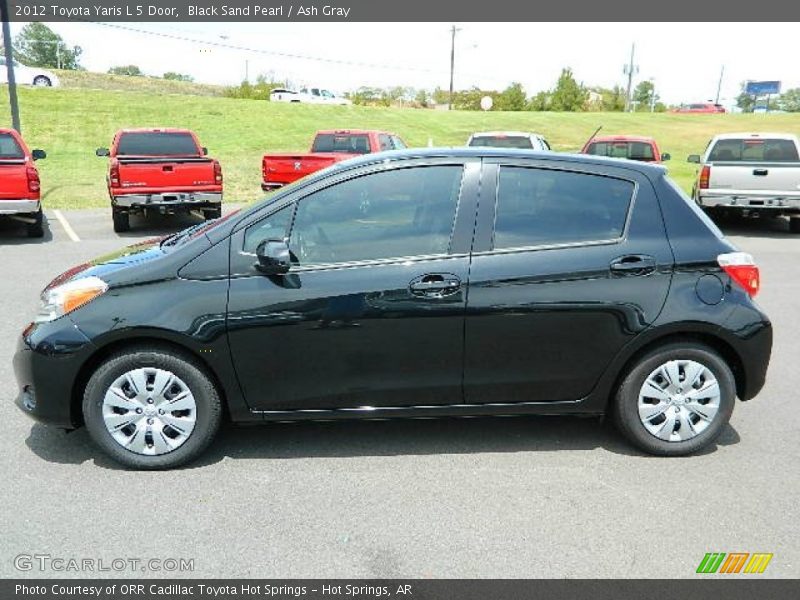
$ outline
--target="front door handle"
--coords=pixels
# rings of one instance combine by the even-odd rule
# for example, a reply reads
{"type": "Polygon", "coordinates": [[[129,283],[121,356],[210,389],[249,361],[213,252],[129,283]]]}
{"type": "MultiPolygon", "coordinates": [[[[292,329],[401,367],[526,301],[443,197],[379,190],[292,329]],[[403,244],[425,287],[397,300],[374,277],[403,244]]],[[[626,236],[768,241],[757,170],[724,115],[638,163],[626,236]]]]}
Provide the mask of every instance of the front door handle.
{"type": "Polygon", "coordinates": [[[753,171],[753,175],[756,176],[767,176],[769,171],[767,170],[769,169],[754,169],[753,171]]]}
{"type": "Polygon", "coordinates": [[[414,296],[423,297],[434,297],[439,298],[456,293],[461,287],[461,281],[459,277],[452,274],[440,273],[422,275],[412,280],[409,284],[409,289],[414,296]]]}
{"type": "Polygon", "coordinates": [[[656,261],[654,257],[647,255],[627,255],[618,258],[611,262],[610,267],[612,274],[623,276],[640,276],[647,275],[655,271],[656,267],[656,261]]]}

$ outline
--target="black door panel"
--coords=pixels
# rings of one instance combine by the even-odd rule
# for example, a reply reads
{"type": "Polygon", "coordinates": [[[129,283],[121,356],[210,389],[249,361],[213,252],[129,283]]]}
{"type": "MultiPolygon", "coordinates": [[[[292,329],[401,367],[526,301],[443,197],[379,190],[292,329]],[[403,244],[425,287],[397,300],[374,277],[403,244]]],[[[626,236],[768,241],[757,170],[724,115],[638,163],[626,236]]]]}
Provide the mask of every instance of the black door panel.
{"type": "MultiPolygon", "coordinates": [[[[471,264],[465,339],[465,398],[468,403],[531,401],[570,401],[582,399],[590,392],[615,354],[653,321],[661,311],[670,285],[673,261],[654,194],[647,178],[633,179],[635,196],[619,239],[570,243],[569,231],[579,231],[582,226],[571,229],[569,219],[551,221],[540,235],[551,235],[564,243],[519,249],[493,250],[495,214],[482,203],[476,243],[481,251],[475,253],[471,264]]],[[[497,178],[497,166],[487,165],[485,179],[497,178]]],[[[608,228],[604,221],[598,231],[614,233],[614,218],[608,228]]],[[[536,215],[531,215],[532,228],[536,226],[536,215]]],[[[597,226],[590,220],[584,230],[597,226]]],[[[526,201],[523,192],[516,202],[526,201]]],[[[525,230],[515,233],[520,239],[525,230]]]]}

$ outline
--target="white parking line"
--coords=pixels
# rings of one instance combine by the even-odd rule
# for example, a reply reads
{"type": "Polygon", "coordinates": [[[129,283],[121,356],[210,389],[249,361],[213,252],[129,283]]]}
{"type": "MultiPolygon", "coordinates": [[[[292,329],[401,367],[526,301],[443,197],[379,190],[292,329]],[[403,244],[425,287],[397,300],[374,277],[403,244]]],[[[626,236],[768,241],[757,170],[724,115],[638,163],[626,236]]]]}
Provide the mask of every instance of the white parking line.
{"type": "Polygon", "coordinates": [[[70,239],[74,242],[81,242],[79,237],[59,209],[54,209],[53,212],[55,216],[60,223],[63,228],[70,239]]]}

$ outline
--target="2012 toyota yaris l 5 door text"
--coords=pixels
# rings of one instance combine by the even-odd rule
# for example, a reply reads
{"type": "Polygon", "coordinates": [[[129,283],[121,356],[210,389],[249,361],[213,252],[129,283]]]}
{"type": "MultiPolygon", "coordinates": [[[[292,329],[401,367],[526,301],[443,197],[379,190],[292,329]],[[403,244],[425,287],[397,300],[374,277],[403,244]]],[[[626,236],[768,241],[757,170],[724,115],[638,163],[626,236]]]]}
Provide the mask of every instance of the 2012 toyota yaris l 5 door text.
{"type": "Polygon", "coordinates": [[[64,428],[86,427],[99,447],[125,466],[148,469],[175,467],[196,458],[211,442],[225,414],[236,423],[316,419],[545,414],[612,414],[623,435],[646,453],[681,456],[711,445],[729,421],[736,398],[751,400],[764,384],[772,343],[771,322],[752,300],[759,287],[759,272],[751,257],[737,250],[658,166],[596,157],[478,148],[381,153],[345,162],[294,184],[247,210],[74,268],[47,285],[38,316],[23,332],[14,361],[21,409],[36,419],[64,428]]]}

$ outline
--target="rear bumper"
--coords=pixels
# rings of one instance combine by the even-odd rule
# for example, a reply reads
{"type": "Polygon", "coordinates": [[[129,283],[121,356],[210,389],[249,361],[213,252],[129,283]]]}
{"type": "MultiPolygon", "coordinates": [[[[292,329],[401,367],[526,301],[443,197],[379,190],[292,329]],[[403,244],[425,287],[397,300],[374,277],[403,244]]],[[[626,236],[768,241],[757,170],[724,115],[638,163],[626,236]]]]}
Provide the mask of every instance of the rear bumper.
{"type": "Polygon", "coordinates": [[[30,325],[18,340],[16,352],[13,359],[13,366],[18,388],[16,404],[25,414],[38,421],[66,429],[71,429],[81,425],[80,408],[73,405],[72,392],[81,367],[96,348],[67,316],[52,322],[30,325]]]}
{"type": "Polygon", "coordinates": [[[223,197],[222,193],[212,192],[163,192],[165,193],[145,194],[131,194],[116,196],[112,196],[112,205],[116,207],[125,208],[167,207],[182,206],[187,205],[191,206],[206,205],[221,205],[223,197]]]}
{"type": "Polygon", "coordinates": [[[40,200],[18,199],[12,199],[10,200],[0,200],[0,215],[9,215],[27,213],[37,213],[40,209],[40,200]]]}
{"type": "Polygon", "coordinates": [[[792,196],[788,197],[777,194],[737,194],[715,193],[699,193],[697,200],[699,205],[704,208],[724,208],[736,210],[743,210],[772,211],[778,213],[800,213],[800,197],[792,196]]]}

